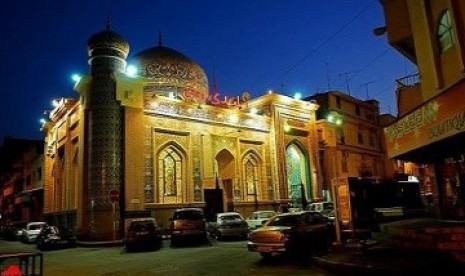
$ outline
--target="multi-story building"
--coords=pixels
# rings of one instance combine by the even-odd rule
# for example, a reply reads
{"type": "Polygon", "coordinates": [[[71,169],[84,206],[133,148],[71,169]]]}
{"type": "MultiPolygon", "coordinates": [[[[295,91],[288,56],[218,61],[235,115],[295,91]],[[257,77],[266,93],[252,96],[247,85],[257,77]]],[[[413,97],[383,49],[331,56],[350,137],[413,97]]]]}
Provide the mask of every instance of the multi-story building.
{"type": "MultiPolygon", "coordinates": [[[[338,220],[344,228],[352,229],[357,228],[368,228],[372,224],[374,205],[369,202],[372,187],[386,181],[392,181],[394,172],[394,163],[387,158],[382,130],[385,122],[391,115],[386,114],[380,115],[379,104],[376,100],[361,100],[340,91],[330,91],[323,93],[319,93],[307,98],[307,100],[314,101],[321,107],[317,110],[317,121],[320,145],[319,156],[323,174],[323,188],[327,195],[331,195],[336,204],[338,220]]],[[[325,200],[330,200],[326,195],[325,200]]]]}
{"type": "Polygon", "coordinates": [[[0,191],[0,209],[1,219],[5,221],[38,221],[43,219],[43,183],[44,177],[43,173],[44,159],[43,151],[44,147],[44,142],[39,140],[34,140],[11,138],[5,138],[0,151],[1,166],[0,191]]]}
{"type": "Polygon", "coordinates": [[[465,94],[465,86],[465,2],[450,0],[424,1],[409,0],[381,0],[385,15],[386,26],[376,30],[379,35],[386,30],[389,44],[418,66],[418,74],[406,77],[398,80],[397,98],[399,114],[397,120],[385,129],[388,157],[418,163],[417,170],[422,182],[425,195],[434,205],[436,214],[441,218],[465,220],[465,94]]]}
{"type": "Polygon", "coordinates": [[[131,75],[126,59],[129,53],[129,45],[122,37],[108,28],[92,36],[88,42],[90,73],[79,80],[74,89],[79,92],[79,99],[60,99],[49,115],[49,120],[44,126],[46,146],[44,196],[44,208],[47,220],[58,221],[76,229],[81,239],[108,240],[123,237],[127,219],[136,216],[153,216],[166,226],[176,207],[203,207],[207,215],[217,212],[234,210],[246,215],[257,209],[278,209],[284,204],[301,205],[322,196],[318,154],[318,139],[315,112],[319,105],[270,92],[252,100],[247,92],[237,97],[224,97],[216,91],[209,92],[207,77],[203,69],[189,58],[173,49],[163,46],[161,39],[158,45],[140,52],[132,58],[138,74],[131,75]]]}
{"type": "Polygon", "coordinates": [[[340,91],[331,91],[316,94],[306,99],[315,101],[321,106],[317,111],[318,129],[320,136],[320,157],[322,161],[323,170],[325,174],[324,181],[326,185],[338,177],[359,177],[370,178],[380,180],[393,177],[393,162],[387,159],[383,136],[383,126],[379,120],[380,116],[379,103],[375,100],[361,100],[340,91]]]}

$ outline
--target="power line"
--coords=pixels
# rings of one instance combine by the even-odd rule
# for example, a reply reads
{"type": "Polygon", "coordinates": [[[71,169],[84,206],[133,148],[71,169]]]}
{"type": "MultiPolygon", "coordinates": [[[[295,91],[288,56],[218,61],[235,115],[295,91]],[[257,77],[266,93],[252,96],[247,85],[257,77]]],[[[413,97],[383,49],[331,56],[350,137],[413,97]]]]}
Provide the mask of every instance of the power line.
{"type": "Polygon", "coordinates": [[[378,2],[376,1],[377,0],[373,1],[368,4],[350,20],[337,29],[337,30],[323,41],[315,48],[313,50],[298,61],[284,72],[277,77],[272,80],[265,89],[271,87],[274,82],[277,81],[278,77],[282,78],[302,63],[316,52],[338,35],[346,28],[354,22],[374,4],[372,3],[378,2]]]}

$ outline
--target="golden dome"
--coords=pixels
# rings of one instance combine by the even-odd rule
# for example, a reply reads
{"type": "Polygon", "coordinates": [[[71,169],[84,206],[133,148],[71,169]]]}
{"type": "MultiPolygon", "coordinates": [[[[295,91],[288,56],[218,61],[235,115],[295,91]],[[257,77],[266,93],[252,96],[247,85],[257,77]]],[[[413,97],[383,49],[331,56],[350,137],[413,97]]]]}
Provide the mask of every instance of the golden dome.
{"type": "Polygon", "coordinates": [[[147,78],[147,83],[144,89],[147,92],[151,92],[157,95],[169,96],[174,95],[178,98],[189,100],[189,99],[204,103],[208,97],[208,82],[207,77],[203,69],[195,62],[181,53],[173,49],[159,45],[145,50],[137,54],[134,58],[141,76],[147,78]]]}

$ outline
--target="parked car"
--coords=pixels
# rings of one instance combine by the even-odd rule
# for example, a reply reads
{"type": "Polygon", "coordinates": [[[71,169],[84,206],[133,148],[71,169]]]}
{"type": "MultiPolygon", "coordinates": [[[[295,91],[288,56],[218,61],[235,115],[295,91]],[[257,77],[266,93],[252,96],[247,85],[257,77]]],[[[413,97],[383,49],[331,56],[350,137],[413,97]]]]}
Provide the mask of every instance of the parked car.
{"type": "Polygon", "coordinates": [[[251,214],[250,215],[246,220],[247,223],[249,228],[253,230],[260,227],[268,220],[272,217],[277,214],[275,211],[271,210],[263,210],[259,211],[256,211],[251,214]]]}
{"type": "Polygon", "coordinates": [[[171,245],[174,246],[178,245],[182,241],[193,240],[198,241],[202,241],[207,242],[206,221],[203,210],[199,208],[181,208],[174,211],[173,218],[170,218],[170,223],[169,227],[171,236],[171,245]]]}
{"type": "Polygon", "coordinates": [[[53,249],[71,247],[75,246],[76,242],[76,237],[74,232],[64,227],[51,226],[47,226],[43,227],[36,239],[36,245],[39,250],[53,249]]]}
{"type": "Polygon", "coordinates": [[[220,213],[216,214],[213,220],[207,224],[207,230],[210,236],[217,238],[215,239],[220,239],[224,237],[241,237],[246,238],[249,231],[248,225],[244,218],[237,212],[228,212],[224,213],[220,213]]]}
{"type": "Polygon", "coordinates": [[[36,242],[36,239],[40,232],[47,224],[44,222],[28,222],[26,226],[22,231],[21,236],[21,240],[25,243],[32,243],[36,242]]]}
{"type": "Polygon", "coordinates": [[[128,227],[124,243],[127,251],[133,251],[137,249],[156,249],[161,247],[162,241],[162,231],[154,218],[138,218],[131,221],[128,227]]]}
{"type": "Polygon", "coordinates": [[[27,223],[28,222],[22,221],[16,221],[14,222],[10,222],[6,224],[4,232],[4,238],[7,240],[20,240],[22,233],[23,228],[26,227],[27,223]]]}
{"type": "Polygon", "coordinates": [[[310,203],[307,208],[307,210],[312,211],[316,211],[320,212],[325,216],[331,221],[335,221],[334,206],[333,202],[313,202],[315,203],[310,203]]]}
{"type": "Polygon", "coordinates": [[[331,245],[334,235],[334,230],[328,219],[319,212],[311,211],[303,211],[299,212],[287,213],[278,214],[266,222],[264,226],[250,233],[248,239],[248,250],[252,252],[258,252],[264,257],[268,257],[275,253],[297,253],[303,256],[327,250],[331,245]]]}

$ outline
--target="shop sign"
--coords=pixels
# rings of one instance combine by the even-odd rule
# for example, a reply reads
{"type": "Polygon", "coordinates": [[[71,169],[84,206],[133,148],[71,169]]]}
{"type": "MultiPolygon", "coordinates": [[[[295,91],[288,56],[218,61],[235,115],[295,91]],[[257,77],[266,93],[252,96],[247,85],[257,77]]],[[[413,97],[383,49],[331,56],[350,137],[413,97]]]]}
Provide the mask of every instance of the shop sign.
{"type": "Polygon", "coordinates": [[[387,149],[389,158],[393,158],[399,155],[465,131],[465,98],[463,94],[465,91],[465,82],[463,82],[452,88],[420,106],[420,107],[401,118],[384,130],[386,138],[387,149]]]}

